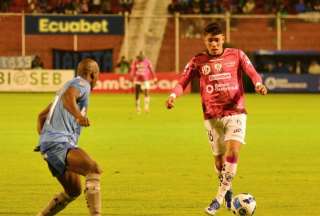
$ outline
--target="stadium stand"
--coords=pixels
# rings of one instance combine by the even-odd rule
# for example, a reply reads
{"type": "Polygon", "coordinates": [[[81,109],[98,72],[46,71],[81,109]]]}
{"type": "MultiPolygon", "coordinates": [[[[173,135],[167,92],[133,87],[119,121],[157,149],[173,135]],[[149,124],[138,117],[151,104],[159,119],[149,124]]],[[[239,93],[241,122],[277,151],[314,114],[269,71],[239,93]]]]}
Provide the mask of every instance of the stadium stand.
{"type": "Polygon", "coordinates": [[[127,12],[131,13],[133,5],[133,0],[80,0],[78,1],[64,0],[7,0],[2,0],[0,3],[0,12],[9,12],[18,13],[22,12],[33,13],[53,13],[76,14],[115,14],[127,12]]]}
{"type": "MultiPolygon", "coordinates": [[[[135,58],[136,53],[143,50],[156,66],[156,71],[175,71],[175,27],[174,18],[162,19],[135,18],[129,17],[129,38],[128,59],[135,58]]],[[[296,1],[282,1],[282,4],[276,5],[274,0],[269,4],[263,4],[258,0],[254,2],[254,13],[274,13],[278,12],[295,14],[304,11],[301,15],[302,19],[282,19],[282,50],[320,50],[320,44],[317,40],[320,36],[318,18],[310,19],[303,19],[304,14],[319,14],[320,6],[319,1],[304,1],[304,5],[296,1]],[[308,35],[308,40],[305,39],[307,31],[313,33],[308,35]]],[[[260,49],[273,50],[277,48],[275,19],[244,19],[232,18],[231,23],[230,35],[231,45],[250,52],[260,49]]],[[[82,0],[81,3],[88,3],[90,11],[82,12],[86,14],[95,13],[120,13],[129,12],[134,16],[162,16],[168,14],[168,6],[171,0],[161,1],[134,0],[134,5],[132,0],[108,0],[92,1],[82,0]]],[[[203,49],[201,38],[201,29],[207,23],[213,20],[208,18],[194,18],[181,16],[179,22],[180,71],[191,56],[203,49]]],[[[37,52],[43,60],[46,68],[52,68],[52,49],[73,49],[73,36],[67,35],[50,36],[46,35],[27,35],[25,39],[26,45],[26,55],[33,55],[37,52]]],[[[10,35],[10,37],[0,37],[0,56],[16,56],[21,55],[22,42],[21,37],[22,32],[21,19],[20,15],[7,16],[2,14],[0,21],[1,25],[6,27],[2,29],[2,35],[10,35]]],[[[124,36],[78,35],[78,50],[107,49],[113,49],[113,66],[124,53],[124,36]]],[[[226,1],[222,1],[206,0],[182,1],[172,0],[169,9],[173,9],[183,13],[194,13],[193,9],[183,8],[195,1],[201,6],[197,13],[223,13],[226,9],[243,14],[243,5],[231,5],[226,1]],[[172,8],[172,4],[178,4],[182,2],[189,2],[182,6],[172,8]]],[[[19,12],[26,11],[30,6],[23,0],[5,0],[0,2],[1,11],[19,12]]],[[[69,1],[43,0],[32,0],[38,3],[42,12],[48,12],[57,13],[58,3],[65,5],[69,1]],[[43,11],[43,2],[49,3],[43,11]]],[[[224,21],[220,20],[222,25],[225,25],[224,21]]]]}

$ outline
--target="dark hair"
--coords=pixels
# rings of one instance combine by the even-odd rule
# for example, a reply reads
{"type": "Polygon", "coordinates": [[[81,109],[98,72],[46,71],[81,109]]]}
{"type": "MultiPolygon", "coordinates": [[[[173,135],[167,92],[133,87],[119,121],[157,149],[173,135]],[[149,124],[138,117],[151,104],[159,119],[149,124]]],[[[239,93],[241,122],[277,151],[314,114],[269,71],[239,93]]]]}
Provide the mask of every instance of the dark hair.
{"type": "Polygon", "coordinates": [[[223,34],[223,32],[221,26],[217,23],[211,23],[207,25],[204,29],[204,33],[205,35],[210,34],[214,35],[223,34]]]}

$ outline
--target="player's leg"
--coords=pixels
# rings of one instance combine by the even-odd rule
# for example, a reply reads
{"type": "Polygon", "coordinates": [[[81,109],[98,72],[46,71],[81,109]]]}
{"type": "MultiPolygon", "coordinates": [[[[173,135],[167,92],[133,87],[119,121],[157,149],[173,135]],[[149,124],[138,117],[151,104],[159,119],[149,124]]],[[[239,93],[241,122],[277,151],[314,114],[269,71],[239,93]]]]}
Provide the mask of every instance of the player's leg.
{"type": "Polygon", "coordinates": [[[232,180],[236,174],[238,163],[239,154],[241,146],[244,142],[245,133],[246,125],[246,115],[241,114],[239,115],[230,116],[222,118],[222,121],[225,129],[224,136],[225,137],[224,142],[226,149],[224,156],[224,160],[223,167],[221,171],[221,180],[216,197],[213,202],[215,207],[222,204],[223,200],[231,201],[232,192],[231,191],[232,180]]]}
{"type": "Polygon", "coordinates": [[[55,195],[43,209],[41,212],[39,212],[37,216],[50,216],[55,215],[62,210],[72,201],[78,197],[81,193],[81,185],[80,178],[78,174],[71,172],[67,171],[61,176],[57,177],[57,178],[64,189],[64,191],[59,193],[55,195]]]}
{"type": "Polygon", "coordinates": [[[149,90],[145,85],[144,94],[144,110],[145,112],[149,112],[150,101],[149,90]]]}
{"type": "Polygon", "coordinates": [[[91,216],[101,216],[101,203],[100,180],[100,176],[102,171],[96,162],[92,159],[90,157],[86,152],[79,148],[69,150],[67,157],[67,170],[80,174],[86,177],[85,186],[85,192],[88,208],[91,216]]]}
{"type": "MultiPolygon", "coordinates": [[[[215,158],[215,169],[218,176],[219,182],[219,184],[221,184],[223,179],[222,173],[222,169],[225,162],[225,159],[224,154],[220,154],[222,155],[216,155],[215,158]]],[[[232,189],[232,185],[229,190],[226,193],[224,198],[226,207],[229,209],[231,208],[232,194],[233,196],[232,189]]]]}
{"type": "MultiPolygon", "coordinates": [[[[235,140],[229,140],[227,141],[226,142],[226,152],[224,156],[224,160],[223,167],[221,171],[220,183],[216,197],[216,199],[220,204],[222,203],[225,198],[227,202],[231,202],[231,198],[232,194],[231,190],[232,182],[233,179],[236,174],[240,149],[241,148],[241,144],[239,141],[235,140]]],[[[227,208],[229,204],[227,203],[227,208]]]]}
{"type": "Polygon", "coordinates": [[[135,84],[135,101],[136,109],[137,113],[140,113],[141,112],[140,101],[140,100],[141,84],[135,84]]]}
{"type": "MultiPolygon", "coordinates": [[[[223,167],[224,161],[224,154],[226,150],[224,143],[224,129],[222,124],[219,119],[212,119],[208,120],[205,120],[205,128],[207,129],[207,133],[209,141],[214,157],[215,161],[214,162],[214,167],[218,177],[218,182],[221,183],[221,172],[223,167]]],[[[219,203],[214,199],[205,210],[206,213],[210,215],[214,215],[218,210],[220,207],[220,203],[219,203]]]]}
{"type": "Polygon", "coordinates": [[[43,216],[54,215],[66,207],[68,203],[75,199],[81,192],[80,178],[77,174],[66,171],[66,157],[69,150],[70,149],[75,147],[67,143],[51,142],[47,142],[45,143],[41,143],[40,148],[43,157],[47,162],[51,172],[56,177],[57,177],[60,182],[67,182],[61,185],[66,189],[62,192],[54,196],[53,198],[47,205],[38,215],[43,216]]]}

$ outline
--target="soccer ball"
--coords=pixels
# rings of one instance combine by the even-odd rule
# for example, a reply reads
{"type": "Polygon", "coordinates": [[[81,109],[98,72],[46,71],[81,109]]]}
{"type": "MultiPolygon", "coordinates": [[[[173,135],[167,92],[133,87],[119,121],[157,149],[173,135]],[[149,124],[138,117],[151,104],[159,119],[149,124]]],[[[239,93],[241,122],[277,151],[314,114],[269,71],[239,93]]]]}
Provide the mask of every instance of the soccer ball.
{"type": "Polygon", "coordinates": [[[256,203],[255,198],[251,195],[247,193],[242,193],[233,197],[232,202],[231,209],[234,214],[238,216],[251,216],[254,214],[256,207],[256,203]]]}

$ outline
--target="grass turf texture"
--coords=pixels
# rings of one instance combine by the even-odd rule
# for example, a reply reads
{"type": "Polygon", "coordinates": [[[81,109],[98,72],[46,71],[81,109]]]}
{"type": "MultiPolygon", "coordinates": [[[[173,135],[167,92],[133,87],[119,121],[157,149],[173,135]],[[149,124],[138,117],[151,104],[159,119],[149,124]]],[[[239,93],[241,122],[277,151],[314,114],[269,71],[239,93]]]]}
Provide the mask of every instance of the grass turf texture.
{"type": "MultiPolygon", "coordinates": [[[[116,216],[132,215],[137,216],[195,216],[204,215],[203,210],[216,193],[217,181],[212,165],[213,159],[204,129],[199,96],[189,95],[178,99],[174,110],[169,111],[164,108],[165,95],[152,95],[151,113],[138,115],[134,111],[133,95],[98,95],[91,96],[89,111],[92,126],[83,130],[79,143],[102,167],[104,171],[102,179],[103,215],[116,216]]],[[[319,106],[319,95],[277,94],[265,96],[247,95],[246,100],[248,115],[246,145],[242,148],[238,172],[233,185],[235,193],[248,192],[255,196],[258,204],[256,216],[302,216],[319,215],[320,209],[318,198],[320,189],[319,106]]],[[[52,177],[40,155],[31,151],[39,139],[36,133],[36,115],[53,99],[53,94],[1,94],[0,96],[1,105],[0,114],[1,119],[0,174],[0,215],[33,215],[45,205],[53,195],[62,189],[52,177]]],[[[88,215],[83,194],[78,199],[69,205],[60,215],[88,215]]],[[[222,209],[216,216],[233,215],[226,210],[222,209]]]]}

